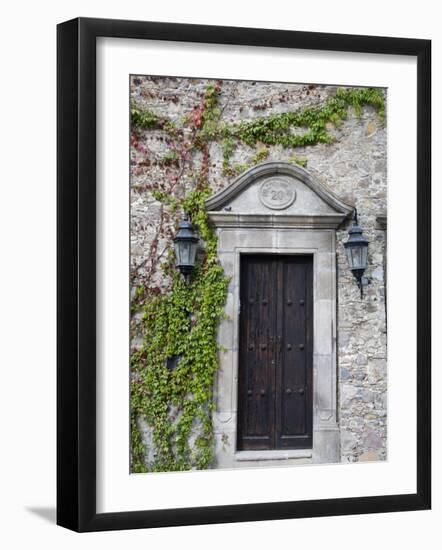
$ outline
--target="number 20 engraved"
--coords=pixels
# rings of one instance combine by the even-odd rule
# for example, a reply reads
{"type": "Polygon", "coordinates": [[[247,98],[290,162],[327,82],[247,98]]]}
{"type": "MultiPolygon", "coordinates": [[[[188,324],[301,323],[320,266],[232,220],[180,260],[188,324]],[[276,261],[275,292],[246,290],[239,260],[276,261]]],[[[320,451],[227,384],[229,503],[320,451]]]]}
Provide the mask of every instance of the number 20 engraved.
{"type": "Polygon", "coordinates": [[[259,196],[262,203],[269,208],[274,209],[282,209],[286,208],[292,204],[296,197],[296,190],[286,182],[280,179],[275,178],[265,181],[260,188],[259,196]]]}
{"type": "Polygon", "coordinates": [[[283,191],[279,190],[272,190],[272,200],[275,201],[280,201],[284,199],[284,195],[283,191]]]}

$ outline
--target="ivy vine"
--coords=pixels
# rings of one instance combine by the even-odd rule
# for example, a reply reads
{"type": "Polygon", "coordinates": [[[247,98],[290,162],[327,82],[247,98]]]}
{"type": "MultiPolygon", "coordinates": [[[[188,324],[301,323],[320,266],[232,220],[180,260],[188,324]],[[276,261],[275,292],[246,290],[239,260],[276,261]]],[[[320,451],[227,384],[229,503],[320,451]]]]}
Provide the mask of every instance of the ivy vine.
{"type": "MultiPolygon", "coordinates": [[[[155,163],[166,170],[167,185],[144,188],[162,205],[158,232],[152,240],[149,258],[151,272],[159,263],[169,282],[167,288],[161,290],[152,285],[148,275],[143,285],[139,281],[132,302],[132,309],[142,317],[135,330],[143,335],[142,345],[131,353],[131,472],[184,470],[209,468],[213,461],[214,439],[212,420],[213,404],[213,383],[218,364],[217,327],[224,314],[223,308],[227,294],[228,282],[217,259],[217,240],[205,209],[205,201],[211,194],[209,183],[210,142],[220,142],[223,156],[223,173],[229,177],[267,158],[270,146],[277,145],[291,149],[335,141],[330,128],[338,127],[346,117],[350,106],[359,116],[364,105],[375,106],[382,124],[385,114],[383,91],[373,88],[354,88],[338,89],[334,95],[321,105],[235,123],[224,123],[219,102],[221,81],[207,85],[201,100],[182,121],[182,127],[150,110],[144,110],[135,104],[131,104],[131,146],[143,157],[136,169],[145,170],[155,163]],[[161,235],[170,241],[173,226],[179,213],[187,211],[205,246],[194,273],[187,283],[174,268],[174,257],[170,247],[162,251],[158,250],[161,235]],[[145,130],[165,132],[168,151],[161,157],[156,156],[143,145],[142,134],[145,130]],[[255,149],[247,164],[231,166],[231,158],[239,141],[255,149]],[[149,427],[150,439],[146,447],[146,437],[142,437],[143,423],[149,427]],[[185,174],[191,188],[190,192],[186,192],[185,174]],[[195,157],[200,159],[196,167],[195,157]]],[[[293,152],[289,161],[306,166],[307,158],[298,156],[293,152]]]]}
{"type": "Polygon", "coordinates": [[[185,282],[173,267],[172,257],[162,268],[173,279],[170,293],[158,295],[147,301],[143,308],[143,329],[145,335],[142,348],[132,355],[133,377],[131,399],[132,425],[132,472],[166,471],[208,468],[212,461],[213,441],[212,414],[213,410],[212,392],[214,377],[218,364],[216,335],[218,324],[222,316],[228,283],[216,256],[216,237],[210,226],[203,202],[210,194],[208,188],[191,194],[181,204],[191,216],[205,244],[205,256],[199,263],[190,281],[185,282]],[[152,428],[155,456],[151,464],[146,464],[144,447],[137,422],[140,414],[152,428]],[[167,368],[170,358],[179,358],[175,369],[167,368]]]}

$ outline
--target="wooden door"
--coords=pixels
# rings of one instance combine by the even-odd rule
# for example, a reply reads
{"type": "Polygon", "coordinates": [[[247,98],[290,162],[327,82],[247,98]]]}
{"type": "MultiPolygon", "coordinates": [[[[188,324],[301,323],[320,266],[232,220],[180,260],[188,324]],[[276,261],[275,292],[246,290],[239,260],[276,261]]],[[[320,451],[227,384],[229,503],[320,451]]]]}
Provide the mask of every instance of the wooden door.
{"type": "Polygon", "coordinates": [[[245,255],[241,257],[240,298],[239,382],[238,393],[238,428],[237,449],[242,450],[298,449],[312,447],[312,409],[313,299],[313,256],[245,255]]]}

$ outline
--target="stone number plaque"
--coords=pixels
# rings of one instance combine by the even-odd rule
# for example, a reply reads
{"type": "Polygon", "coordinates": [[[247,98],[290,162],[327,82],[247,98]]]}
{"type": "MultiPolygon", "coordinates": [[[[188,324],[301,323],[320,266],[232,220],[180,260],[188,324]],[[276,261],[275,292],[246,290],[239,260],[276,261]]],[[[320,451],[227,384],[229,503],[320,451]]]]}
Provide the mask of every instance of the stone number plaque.
{"type": "Polygon", "coordinates": [[[293,203],[296,197],[296,192],[291,182],[282,178],[276,177],[266,180],[261,186],[259,192],[259,197],[262,203],[269,208],[278,210],[287,208],[293,203]]]}

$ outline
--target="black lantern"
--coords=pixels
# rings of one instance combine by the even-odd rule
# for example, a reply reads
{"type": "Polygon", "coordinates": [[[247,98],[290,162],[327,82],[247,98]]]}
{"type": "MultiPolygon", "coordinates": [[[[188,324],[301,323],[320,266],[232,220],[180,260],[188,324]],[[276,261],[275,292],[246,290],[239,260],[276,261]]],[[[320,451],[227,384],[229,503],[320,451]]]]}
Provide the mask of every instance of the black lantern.
{"type": "Polygon", "coordinates": [[[176,266],[184,276],[186,278],[191,274],[195,266],[196,255],[199,239],[186,213],[179,225],[178,232],[174,239],[176,266]]]}
{"type": "Polygon", "coordinates": [[[367,266],[368,240],[363,235],[362,228],[358,225],[357,214],[355,209],[353,224],[349,231],[349,238],[344,244],[350,269],[357,281],[361,294],[361,299],[363,296],[363,287],[368,281],[363,276],[365,270],[367,266]]]}

